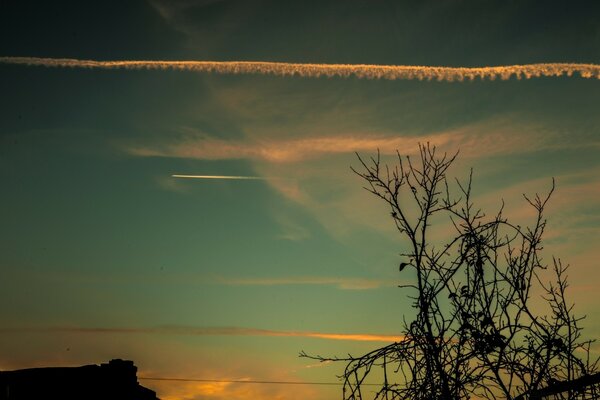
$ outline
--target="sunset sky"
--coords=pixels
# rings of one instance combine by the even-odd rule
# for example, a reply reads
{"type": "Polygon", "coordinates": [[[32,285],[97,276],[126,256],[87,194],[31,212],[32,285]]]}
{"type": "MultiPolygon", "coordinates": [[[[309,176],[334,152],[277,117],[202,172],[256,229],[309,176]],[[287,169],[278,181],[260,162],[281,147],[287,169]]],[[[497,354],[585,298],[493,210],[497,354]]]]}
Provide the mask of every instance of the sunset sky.
{"type": "MultiPolygon", "coordinates": [[[[398,285],[411,281],[411,272],[398,273],[399,253],[406,249],[383,203],[362,189],[363,183],[349,168],[359,166],[354,152],[368,157],[378,150],[391,162],[395,151],[415,156],[418,143],[430,142],[442,151],[461,153],[449,175],[463,178],[474,168],[474,192],[480,205],[493,214],[505,199],[507,216],[524,225],[530,221],[522,194],[548,191],[554,176],[557,190],[549,206],[544,258],[550,262],[554,254],[570,265],[571,300],[576,303],[576,313],[589,315],[584,324],[587,337],[600,339],[600,268],[600,79],[569,76],[452,81],[224,74],[178,70],[95,69],[35,66],[0,61],[0,369],[81,365],[121,358],[134,360],[142,377],[311,382],[336,382],[344,364],[321,364],[297,357],[300,351],[323,355],[358,355],[390,342],[400,335],[402,315],[411,315],[410,302],[398,285]],[[258,179],[185,179],[173,175],[225,176],[258,179]]],[[[200,0],[46,1],[0,0],[0,56],[90,60],[252,61],[292,63],[475,67],[552,63],[600,64],[600,1],[369,1],[200,0]]],[[[342,397],[339,386],[140,381],[164,399],[305,399],[326,400],[342,397]]]]}

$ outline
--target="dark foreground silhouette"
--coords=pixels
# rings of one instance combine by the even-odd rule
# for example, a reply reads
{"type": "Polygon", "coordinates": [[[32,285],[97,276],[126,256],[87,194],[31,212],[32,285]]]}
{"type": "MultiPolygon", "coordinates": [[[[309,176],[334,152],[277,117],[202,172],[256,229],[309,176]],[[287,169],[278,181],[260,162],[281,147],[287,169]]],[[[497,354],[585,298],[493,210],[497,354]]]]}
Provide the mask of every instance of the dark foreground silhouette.
{"type": "Polygon", "coordinates": [[[77,367],[53,367],[37,368],[9,371],[0,371],[0,400],[27,400],[50,399],[73,400],[158,400],[155,392],[140,385],[137,380],[137,368],[132,361],[115,359],[107,363],[77,367]]]}

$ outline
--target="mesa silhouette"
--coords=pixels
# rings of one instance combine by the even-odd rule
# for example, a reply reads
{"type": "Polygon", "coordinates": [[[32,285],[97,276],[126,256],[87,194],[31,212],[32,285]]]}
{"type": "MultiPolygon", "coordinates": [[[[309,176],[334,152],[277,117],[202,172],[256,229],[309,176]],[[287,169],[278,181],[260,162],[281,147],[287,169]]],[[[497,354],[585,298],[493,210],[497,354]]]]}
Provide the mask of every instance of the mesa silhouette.
{"type": "Polygon", "coordinates": [[[100,400],[158,400],[155,392],[140,385],[137,380],[137,368],[132,361],[118,359],[114,359],[106,363],[95,365],[88,365],[77,367],[50,367],[36,368],[8,371],[0,371],[0,400],[22,400],[55,399],[73,400],[77,399],[100,400]]]}

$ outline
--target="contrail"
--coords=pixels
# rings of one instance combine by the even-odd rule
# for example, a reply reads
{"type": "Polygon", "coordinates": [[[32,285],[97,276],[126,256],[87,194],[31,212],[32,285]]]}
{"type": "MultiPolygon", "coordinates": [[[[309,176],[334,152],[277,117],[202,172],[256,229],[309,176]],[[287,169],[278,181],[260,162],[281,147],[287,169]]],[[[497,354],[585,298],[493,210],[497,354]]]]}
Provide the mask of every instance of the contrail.
{"type": "Polygon", "coordinates": [[[284,76],[296,76],[309,78],[334,77],[366,79],[448,81],[446,82],[480,79],[496,79],[507,80],[514,76],[518,79],[525,78],[572,76],[577,74],[582,77],[600,79],[600,65],[576,63],[546,63],[482,67],[456,67],[434,66],[343,64],[323,64],[247,61],[164,61],[138,60],[104,61],[56,58],[18,57],[0,57],[0,63],[65,68],[109,69],[150,70],[177,70],[226,74],[254,74],[284,76]]]}
{"type": "Polygon", "coordinates": [[[209,175],[185,175],[175,174],[171,176],[175,178],[199,179],[218,179],[241,180],[263,180],[272,179],[267,177],[247,176],[231,176],[209,175]]]}

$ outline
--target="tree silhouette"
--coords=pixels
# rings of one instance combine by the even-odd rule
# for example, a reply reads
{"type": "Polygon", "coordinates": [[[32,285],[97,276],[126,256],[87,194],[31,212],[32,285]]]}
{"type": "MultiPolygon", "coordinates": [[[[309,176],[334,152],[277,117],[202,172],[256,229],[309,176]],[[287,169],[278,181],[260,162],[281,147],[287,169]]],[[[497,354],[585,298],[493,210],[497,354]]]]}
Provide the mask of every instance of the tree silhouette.
{"type": "MultiPolygon", "coordinates": [[[[345,362],[343,399],[352,400],[363,399],[365,383],[376,381],[382,384],[370,397],[377,399],[504,399],[527,398],[541,389],[587,376],[595,372],[598,360],[590,360],[590,340],[582,340],[581,317],[574,316],[573,305],[566,301],[567,267],[557,258],[548,265],[541,259],[542,238],[546,225],[544,210],[554,190],[554,180],[547,196],[524,197],[535,216],[530,227],[513,224],[503,214],[503,206],[490,217],[472,203],[472,170],[466,182],[449,180],[446,173],[457,156],[439,155],[434,146],[419,144],[420,156],[416,162],[397,153],[397,164],[393,166],[382,164],[379,153],[366,161],[357,154],[361,168],[353,171],[367,182],[366,189],[386,204],[399,234],[408,248],[399,267],[402,277],[412,283],[399,286],[405,289],[414,309],[413,320],[402,320],[402,340],[374,350],[361,356],[335,357],[312,356],[302,352],[301,356],[327,361],[345,362]],[[434,234],[433,229],[445,223],[450,227],[442,240],[434,234]]],[[[575,391],[567,389],[564,398],[575,398],[575,391]]]]}

